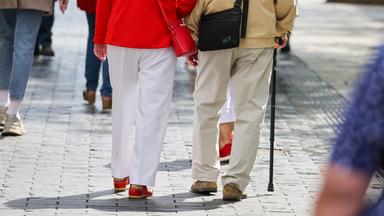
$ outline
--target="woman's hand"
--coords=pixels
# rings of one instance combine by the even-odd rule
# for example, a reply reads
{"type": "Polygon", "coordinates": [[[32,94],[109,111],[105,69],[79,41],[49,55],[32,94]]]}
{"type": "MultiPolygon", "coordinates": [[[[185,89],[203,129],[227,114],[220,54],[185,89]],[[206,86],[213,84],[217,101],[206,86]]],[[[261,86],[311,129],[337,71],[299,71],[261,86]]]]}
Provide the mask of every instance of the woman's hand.
{"type": "Polygon", "coordinates": [[[64,14],[67,9],[69,0],[60,0],[59,2],[59,6],[62,13],[64,14]]]}
{"type": "Polygon", "coordinates": [[[107,57],[107,45],[103,44],[95,44],[94,47],[94,53],[97,58],[101,61],[105,61],[107,57]]]}

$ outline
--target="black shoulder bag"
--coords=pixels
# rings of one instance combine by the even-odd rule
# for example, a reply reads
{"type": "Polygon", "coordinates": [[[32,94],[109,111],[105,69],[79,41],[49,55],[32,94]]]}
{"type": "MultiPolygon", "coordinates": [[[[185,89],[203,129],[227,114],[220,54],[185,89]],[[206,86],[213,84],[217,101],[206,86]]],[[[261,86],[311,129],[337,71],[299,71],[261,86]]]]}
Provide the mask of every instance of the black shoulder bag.
{"type": "Polygon", "coordinates": [[[249,0],[243,0],[236,0],[233,8],[226,10],[202,16],[199,26],[199,35],[198,46],[199,50],[204,51],[208,51],[226,49],[238,47],[240,43],[240,26],[241,28],[241,38],[245,38],[246,36],[248,9],[249,0]],[[244,1],[243,11],[242,13],[241,6],[243,1],[244,1]]]}

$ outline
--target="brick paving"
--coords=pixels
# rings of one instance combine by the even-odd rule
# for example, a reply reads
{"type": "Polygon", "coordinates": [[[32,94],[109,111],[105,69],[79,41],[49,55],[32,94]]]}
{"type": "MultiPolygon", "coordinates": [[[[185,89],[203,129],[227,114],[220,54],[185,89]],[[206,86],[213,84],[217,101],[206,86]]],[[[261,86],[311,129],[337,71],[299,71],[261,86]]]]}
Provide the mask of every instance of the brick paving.
{"type": "MultiPolygon", "coordinates": [[[[35,63],[22,110],[22,115],[28,134],[22,137],[0,137],[1,168],[0,173],[0,215],[170,215],[228,215],[305,216],[310,215],[316,194],[321,183],[323,165],[326,163],[330,140],[342,119],[340,113],[345,102],[342,96],[298,58],[294,56],[280,56],[278,83],[276,137],[275,192],[267,192],[269,152],[269,114],[266,118],[260,148],[252,174],[252,181],[246,190],[249,198],[237,203],[221,201],[221,190],[214,196],[199,196],[188,192],[191,182],[191,146],[193,105],[192,94],[195,75],[185,70],[182,58],[178,64],[171,114],[165,142],[163,148],[155,190],[155,197],[148,200],[127,200],[127,193],[113,194],[110,172],[111,134],[111,114],[101,112],[100,102],[94,106],[87,105],[82,101],[81,92],[84,87],[83,69],[86,35],[85,16],[74,8],[73,2],[67,15],[57,17],[54,34],[54,45],[57,55],[53,58],[37,58],[35,63]]],[[[373,186],[377,187],[377,181],[373,186]]]]}

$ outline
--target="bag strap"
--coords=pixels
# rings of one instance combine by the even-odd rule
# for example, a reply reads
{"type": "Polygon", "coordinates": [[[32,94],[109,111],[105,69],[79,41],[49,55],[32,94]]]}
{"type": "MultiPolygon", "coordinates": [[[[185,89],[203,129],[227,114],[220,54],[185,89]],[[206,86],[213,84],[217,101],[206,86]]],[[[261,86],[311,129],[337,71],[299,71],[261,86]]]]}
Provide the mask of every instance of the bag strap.
{"type": "MultiPolygon", "coordinates": [[[[248,16],[249,0],[244,0],[243,10],[242,10],[241,27],[241,38],[246,38],[247,26],[248,16]]],[[[240,8],[243,2],[243,0],[236,0],[234,4],[234,8],[240,8]]]]}
{"type": "Polygon", "coordinates": [[[166,22],[169,29],[169,30],[173,31],[173,28],[171,22],[168,17],[161,2],[161,0],[157,0],[158,4],[164,19],[166,22]]]}
{"type": "Polygon", "coordinates": [[[242,0],[236,0],[234,4],[235,9],[236,8],[240,8],[242,3],[242,0]]]}
{"type": "Polygon", "coordinates": [[[246,38],[247,28],[248,14],[249,4],[249,0],[244,0],[242,15],[241,30],[241,38],[246,38]]]}

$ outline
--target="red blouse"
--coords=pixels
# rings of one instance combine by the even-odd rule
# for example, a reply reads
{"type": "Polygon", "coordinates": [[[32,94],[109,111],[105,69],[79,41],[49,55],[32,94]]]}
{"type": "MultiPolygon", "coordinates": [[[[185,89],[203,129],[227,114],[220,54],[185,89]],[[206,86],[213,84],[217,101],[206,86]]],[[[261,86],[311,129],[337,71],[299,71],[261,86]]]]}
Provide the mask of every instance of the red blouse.
{"type": "MultiPolygon", "coordinates": [[[[156,0],[98,0],[97,6],[95,35],[94,40],[95,44],[108,44],[122,47],[135,48],[165,48],[170,46],[171,36],[158,4],[156,0]]],[[[174,19],[184,17],[190,13],[196,3],[196,0],[160,0],[169,18],[174,19]]]]}
{"type": "Polygon", "coordinates": [[[77,5],[80,9],[85,11],[89,13],[95,13],[96,11],[97,0],[77,0],[77,5]]]}

